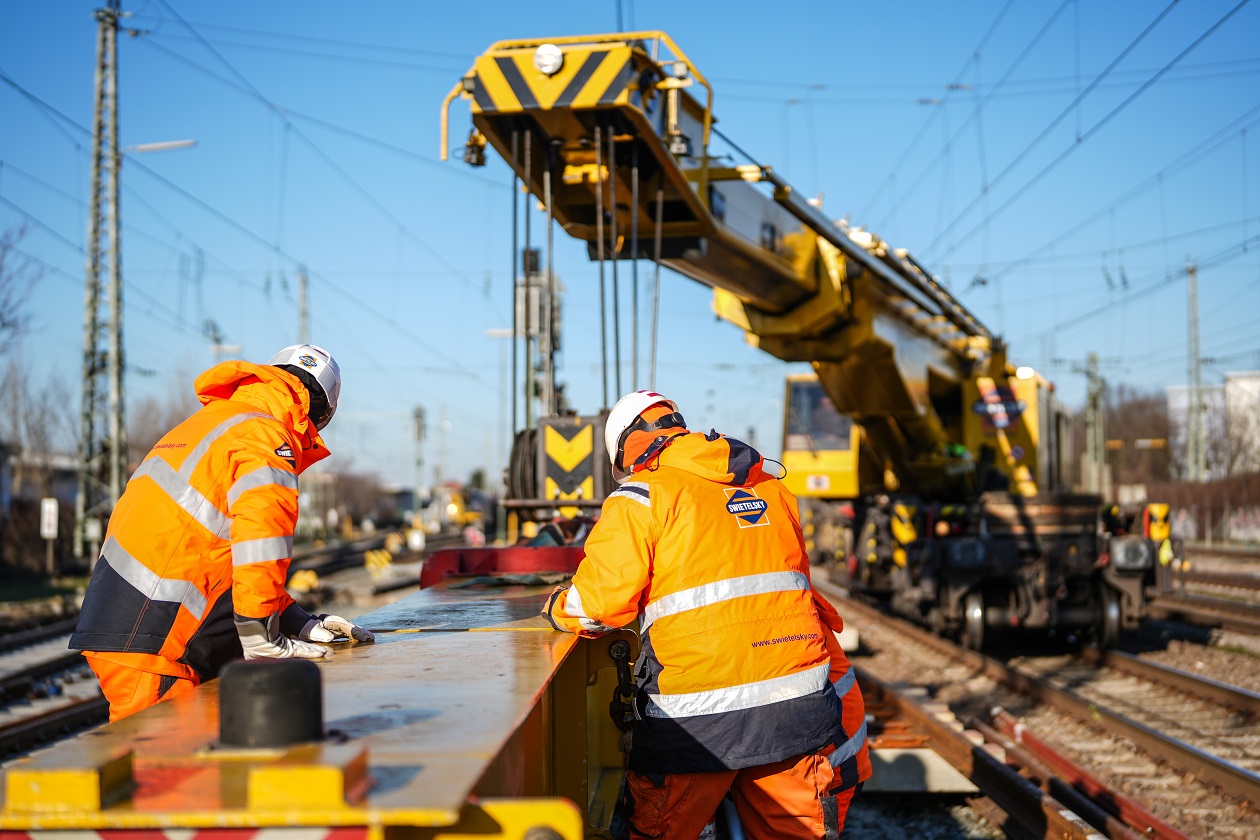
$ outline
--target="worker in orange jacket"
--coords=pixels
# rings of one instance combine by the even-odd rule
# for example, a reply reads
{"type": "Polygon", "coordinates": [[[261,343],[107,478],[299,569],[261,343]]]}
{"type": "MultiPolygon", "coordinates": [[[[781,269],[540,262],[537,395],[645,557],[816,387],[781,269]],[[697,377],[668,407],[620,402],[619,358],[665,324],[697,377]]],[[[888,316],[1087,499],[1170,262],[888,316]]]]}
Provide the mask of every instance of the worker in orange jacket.
{"type": "Polygon", "coordinates": [[[237,360],[219,364],[199,376],[194,387],[203,407],[165,435],[139,465],[114,509],[69,646],[84,653],[110,703],[111,722],[178,695],[217,675],[225,663],[236,658],[322,658],[331,650],[320,645],[342,637],[373,642],[373,634],[336,615],[311,616],[284,590],[298,515],[298,474],[329,454],[319,434],[335,413],[341,385],[338,365],[323,348],[306,344],[284,348],[265,366],[237,360]]]}
{"type": "Polygon", "coordinates": [[[608,497],[585,543],[585,556],[567,589],[556,589],[543,611],[556,629],[593,636],[640,621],[641,642],[627,783],[631,838],[697,839],[729,790],[745,832],[752,838],[838,838],[853,794],[871,772],[862,696],[835,635],[844,627],[838,613],[813,589],[795,498],[764,468],[765,460],[748,444],[716,434],[689,433],[675,403],[654,392],[640,391],[624,396],[610,412],[604,436],[619,488],[608,497]]]}

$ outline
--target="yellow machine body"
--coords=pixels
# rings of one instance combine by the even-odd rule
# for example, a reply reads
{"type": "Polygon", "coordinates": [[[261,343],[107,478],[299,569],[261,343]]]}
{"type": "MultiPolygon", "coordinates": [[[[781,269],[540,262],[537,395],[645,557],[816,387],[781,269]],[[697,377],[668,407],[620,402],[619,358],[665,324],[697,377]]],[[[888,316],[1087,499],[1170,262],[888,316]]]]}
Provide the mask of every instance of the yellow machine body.
{"type": "Polygon", "coordinates": [[[785,399],[784,436],[782,459],[786,472],[783,483],[798,499],[856,499],[862,491],[859,473],[859,456],[862,439],[861,427],[835,409],[829,397],[824,394],[816,376],[809,374],[793,374],[788,377],[785,399]]]}

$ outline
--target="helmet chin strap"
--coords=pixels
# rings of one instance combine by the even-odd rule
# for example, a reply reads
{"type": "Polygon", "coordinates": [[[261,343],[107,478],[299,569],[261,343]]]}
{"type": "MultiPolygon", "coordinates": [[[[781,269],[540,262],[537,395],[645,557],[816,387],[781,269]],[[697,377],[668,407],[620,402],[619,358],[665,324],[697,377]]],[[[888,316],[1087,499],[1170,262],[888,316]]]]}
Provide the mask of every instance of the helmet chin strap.
{"type": "MultiPolygon", "coordinates": [[[[616,464],[624,464],[625,444],[631,433],[639,431],[654,431],[680,427],[686,430],[686,423],[680,412],[675,411],[650,422],[644,420],[641,415],[623,431],[618,441],[618,450],[616,454],[616,464]]],[[[663,438],[659,437],[648,447],[650,452],[663,438]]],[[[636,459],[636,464],[644,459],[636,459]]]]}
{"type": "Polygon", "coordinates": [[[648,468],[650,462],[654,459],[675,440],[688,434],[685,428],[674,435],[662,435],[655,438],[644,453],[630,466],[629,471],[633,473],[648,468]]]}

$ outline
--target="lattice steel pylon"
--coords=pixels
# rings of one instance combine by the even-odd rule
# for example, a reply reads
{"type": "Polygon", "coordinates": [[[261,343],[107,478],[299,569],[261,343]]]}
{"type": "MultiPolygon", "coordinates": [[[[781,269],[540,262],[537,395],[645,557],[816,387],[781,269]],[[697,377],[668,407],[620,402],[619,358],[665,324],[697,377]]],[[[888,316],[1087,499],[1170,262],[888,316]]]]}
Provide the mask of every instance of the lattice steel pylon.
{"type": "Polygon", "coordinates": [[[1198,293],[1197,286],[1197,266],[1192,263],[1186,267],[1187,285],[1188,352],[1189,395],[1187,419],[1188,426],[1187,439],[1187,477],[1190,482],[1202,482],[1206,480],[1206,468],[1202,381],[1202,362],[1200,342],[1198,293]]]}
{"type": "Polygon", "coordinates": [[[121,494],[126,481],[127,447],[125,420],[123,326],[119,184],[121,156],[119,146],[117,40],[121,15],[120,0],[108,0],[105,8],[94,10],[98,25],[93,148],[85,290],[85,309],[79,466],[74,547],[75,558],[83,558],[89,535],[97,538],[101,517],[108,515],[121,494]],[[102,295],[102,268],[108,269],[108,284],[102,295]]]}

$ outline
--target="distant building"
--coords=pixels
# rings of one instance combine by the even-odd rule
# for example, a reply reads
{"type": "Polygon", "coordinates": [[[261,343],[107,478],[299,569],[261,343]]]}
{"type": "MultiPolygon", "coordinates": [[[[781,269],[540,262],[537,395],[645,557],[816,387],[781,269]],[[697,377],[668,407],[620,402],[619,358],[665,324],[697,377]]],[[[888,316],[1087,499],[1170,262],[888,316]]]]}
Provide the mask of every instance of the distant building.
{"type": "MultiPolygon", "coordinates": [[[[1200,393],[1207,479],[1260,471],[1260,371],[1226,372],[1223,384],[1201,386],[1200,393]]],[[[1171,432],[1170,453],[1184,478],[1188,451],[1188,438],[1191,394],[1189,386],[1178,385],[1165,388],[1171,432]]]]}
{"type": "Polygon", "coordinates": [[[43,497],[51,495],[63,503],[73,505],[77,492],[79,460],[74,454],[53,453],[44,455],[10,451],[8,459],[10,504],[22,502],[37,502],[43,497]]]}

